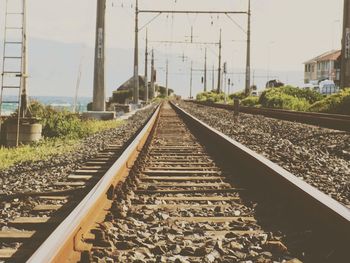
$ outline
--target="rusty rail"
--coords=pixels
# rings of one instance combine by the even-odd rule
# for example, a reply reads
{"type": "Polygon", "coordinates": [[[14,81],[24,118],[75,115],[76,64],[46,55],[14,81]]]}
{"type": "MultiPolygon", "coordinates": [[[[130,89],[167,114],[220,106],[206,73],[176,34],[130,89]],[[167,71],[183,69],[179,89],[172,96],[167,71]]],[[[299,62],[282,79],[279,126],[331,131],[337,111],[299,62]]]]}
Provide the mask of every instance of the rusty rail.
{"type": "Polygon", "coordinates": [[[54,262],[75,262],[79,261],[81,252],[89,249],[89,245],[83,241],[89,238],[88,233],[95,223],[103,220],[106,213],[111,204],[111,196],[113,195],[114,189],[126,179],[129,170],[137,158],[151,131],[158,117],[159,111],[159,106],[145,126],[120,157],[107,172],[96,185],[80,203],[60,225],[55,230],[30,258],[27,262],[39,263],[54,262]]]}
{"type": "MultiPolygon", "coordinates": [[[[258,115],[262,115],[268,117],[275,118],[283,120],[292,121],[314,125],[334,129],[346,131],[350,131],[350,115],[330,114],[324,113],[302,112],[287,110],[278,109],[260,108],[253,107],[239,106],[239,111],[243,113],[258,115]]],[[[230,110],[235,110],[233,105],[206,102],[195,101],[189,101],[201,105],[230,110]]]]}

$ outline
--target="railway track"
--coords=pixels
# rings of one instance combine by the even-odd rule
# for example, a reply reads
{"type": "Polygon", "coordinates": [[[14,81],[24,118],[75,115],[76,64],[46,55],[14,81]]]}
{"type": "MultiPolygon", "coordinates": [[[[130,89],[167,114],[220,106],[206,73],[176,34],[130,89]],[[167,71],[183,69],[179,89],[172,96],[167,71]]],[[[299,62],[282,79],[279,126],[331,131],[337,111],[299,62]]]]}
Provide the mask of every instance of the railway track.
{"type": "Polygon", "coordinates": [[[16,215],[14,219],[10,219],[0,232],[0,261],[16,261],[20,262],[29,257],[48,236],[59,224],[75,207],[108,169],[118,158],[123,149],[121,145],[110,145],[108,148],[98,154],[95,158],[90,160],[80,169],[69,175],[66,181],[62,181],[55,183],[52,187],[53,189],[47,192],[31,192],[15,194],[8,196],[1,196],[1,201],[6,203],[5,208],[11,209],[16,209],[16,215]]]}
{"type": "MultiPolygon", "coordinates": [[[[17,219],[16,230],[0,237],[3,246],[8,242],[16,246],[9,252],[8,261],[23,260],[31,256],[28,262],[100,262],[175,262],[273,262],[299,262],[296,258],[311,262],[342,262],[347,256],[350,232],[350,214],[349,210],[279,167],[202,123],[179,108],[165,104],[161,110],[157,110],[147,124],[126,149],[120,149],[120,145],[112,148],[111,153],[115,151],[113,160],[108,160],[108,154],[103,154],[89,163],[96,169],[98,165],[106,168],[99,174],[98,181],[89,193],[83,193],[77,198],[78,191],[69,195],[72,199],[70,210],[41,215],[40,219],[32,214],[17,219]],[[43,242],[39,237],[43,229],[52,234],[43,242]],[[33,253],[29,248],[39,248],[33,253]],[[21,243],[23,239],[31,242],[21,243]]],[[[66,194],[43,197],[51,203],[59,202],[68,203],[66,194]]],[[[83,173],[76,176],[77,181],[93,179],[83,173]]]]}
{"type": "MultiPolygon", "coordinates": [[[[240,106],[240,112],[250,114],[262,115],[268,117],[275,118],[283,120],[292,121],[314,125],[339,130],[350,131],[350,116],[346,115],[332,114],[322,113],[302,112],[286,110],[278,109],[259,108],[253,107],[240,106]]],[[[214,103],[203,102],[195,101],[190,101],[202,105],[231,110],[235,110],[233,105],[214,103]]]]}

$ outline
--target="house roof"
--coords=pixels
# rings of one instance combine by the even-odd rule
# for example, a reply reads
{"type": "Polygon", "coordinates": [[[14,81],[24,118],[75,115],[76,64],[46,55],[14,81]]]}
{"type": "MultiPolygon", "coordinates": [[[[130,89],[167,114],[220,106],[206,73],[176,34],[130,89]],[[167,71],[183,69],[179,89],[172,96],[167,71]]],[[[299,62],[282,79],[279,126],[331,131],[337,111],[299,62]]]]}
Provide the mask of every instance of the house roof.
{"type": "MultiPolygon", "coordinates": [[[[133,76],[125,82],[116,90],[113,92],[119,91],[132,89],[134,84],[133,83],[134,78],[133,76]]],[[[144,85],[144,78],[143,76],[139,76],[139,85],[142,86],[144,85]]]]}
{"type": "Polygon", "coordinates": [[[325,61],[334,61],[338,59],[341,55],[341,50],[333,50],[324,53],[308,61],[304,62],[304,64],[310,64],[325,61]]]}

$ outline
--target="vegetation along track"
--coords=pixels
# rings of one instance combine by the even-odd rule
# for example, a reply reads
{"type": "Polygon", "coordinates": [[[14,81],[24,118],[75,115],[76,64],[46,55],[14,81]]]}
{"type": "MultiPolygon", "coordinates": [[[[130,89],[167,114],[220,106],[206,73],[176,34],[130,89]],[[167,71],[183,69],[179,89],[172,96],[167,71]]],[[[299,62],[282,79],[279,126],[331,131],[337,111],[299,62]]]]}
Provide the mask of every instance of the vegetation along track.
{"type": "Polygon", "coordinates": [[[76,208],[56,229],[53,233],[30,258],[28,262],[64,262],[68,260],[86,262],[252,262],[298,262],[297,258],[306,262],[344,262],[348,254],[350,213],[347,208],[298,179],[283,169],[202,123],[174,105],[165,104],[160,112],[156,112],[147,125],[91,191],[76,208]]]}

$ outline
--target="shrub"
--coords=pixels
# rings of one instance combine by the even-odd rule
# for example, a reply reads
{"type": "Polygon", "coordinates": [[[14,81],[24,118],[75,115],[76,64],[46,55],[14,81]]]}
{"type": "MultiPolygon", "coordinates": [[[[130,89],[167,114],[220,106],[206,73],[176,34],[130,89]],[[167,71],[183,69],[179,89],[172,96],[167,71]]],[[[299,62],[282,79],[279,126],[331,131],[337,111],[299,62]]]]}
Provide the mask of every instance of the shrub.
{"type": "Polygon", "coordinates": [[[237,92],[229,95],[229,97],[231,100],[236,99],[242,100],[246,98],[247,97],[244,91],[240,92],[237,92]]]}
{"type": "MultiPolygon", "coordinates": [[[[160,93],[159,94],[158,97],[161,98],[165,98],[166,96],[166,87],[160,86],[156,86],[156,91],[160,93]]],[[[168,96],[169,96],[174,93],[174,90],[169,88],[168,89],[168,96]]]]}
{"type": "Polygon", "coordinates": [[[310,104],[305,98],[300,98],[296,96],[291,95],[284,93],[282,89],[280,88],[274,88],[263,92],[263,93],[260,97],[259,102],[263,107],[272,108],[288,109],[290,110],[305,111],[309,108],[310,104]]]}
{"type": "Polygon", "coordinates": [[[350,88],[346,88],[346,89],[340,91],[339,93],[328,96],[322,100],[314,103],[309,109],[310,111],[319,112],[331,113],[342,114],[346,114],[350,115],[350,88]]]}
{"type": "Polygon", "coordinates": [[[196,100],[197,99],[199,101],[205,101],[215,103],[224,102],[225,98],[225,94],[224,93],[208,92],[204,92],[197,94],[196,100]]]}
{"type": "Polygon", "coordinates": [[[82,122],[77,115],[71,113],[66,111],[58,111],[49,106],[47,106],[35,101],[30,104],[30,113],[32,117],[39,118],[41,123],[43,127],[42,131],[42,135],[49,138],[56,137],[63,137],[78,138],[84,136],[85,132],[81,123],[82,122]]]}
{"type": "Polygon", "coordinates": [[[323,97],[323,96],[317,92],[312,90],[304,89],[300,89],[295,87],[289,86],[283,86],[285,87],[274,88],[268,89],[264,91],[260,97],[260,103],[264,106],[269,103],[268,101],[275,96],[280,97],[284,95],[288,95],[299,99],[304,99],[311,104],[324,98],[323,97]]]}
{"type": "Polygon", "coordinates": [[[293,110],[304,111],[308,110],[311,104],[322,99],[324,97],[315,91],[303,89],[298,88],[290,86],[284,86],[286,87],[273,88],[265,90],[260,97],[259,102],[263,107],[273,108],[277,108],[293,110]]]}
{"type": "Polygon", "coordinates": [[[241,100],[241,104],[244,106],[255,106],[259,104],[259,97],[255,96],[251,96],[247,97],[245,99],[241,100]]]}

